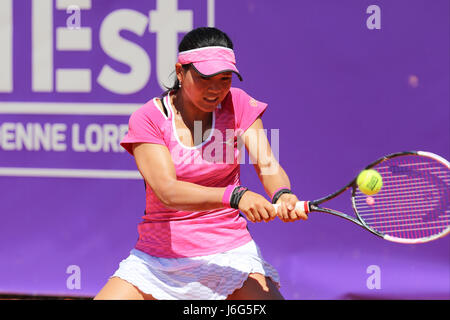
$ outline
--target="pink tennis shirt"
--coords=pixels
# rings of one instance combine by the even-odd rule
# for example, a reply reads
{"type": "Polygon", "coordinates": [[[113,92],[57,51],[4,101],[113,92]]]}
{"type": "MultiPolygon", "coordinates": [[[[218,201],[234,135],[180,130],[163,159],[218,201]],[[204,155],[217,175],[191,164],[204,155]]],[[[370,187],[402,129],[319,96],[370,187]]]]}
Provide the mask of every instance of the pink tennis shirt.
{"type": "MultiPolygon", "coordinates": [[[[230,184],[240,184],[240,153],[244,151],[242,147],[238,148],[238,135],[250,127],[253,122],[266,111],[267,105],[254,99],[241,89],[231,88],[229,93],[213,113],[211,130],[206,131],[207,138],[202,143],[190,148],[182,144],[176,132],[173,109],[169,95],[164,97],[167,117],[156,103],[155,98],[149,101],[132,114],[129,121],[129,131],[120,143],[132,155],[132,143],[152,143],[164,145],[170,151],[177,175],[177,179],[209,187],[225,187],[230,184]]],[[[178,210],[164,206],[154,193],[150,186],[146,182],[146,207],[142,222],[138,226],[139,237],[135,248],[153,256],[168,258],[190,257],[208,255],[233,249],[246,243],[251,240],[246,221],[237,209],[229,208],[195,212],[178,210]]]]}

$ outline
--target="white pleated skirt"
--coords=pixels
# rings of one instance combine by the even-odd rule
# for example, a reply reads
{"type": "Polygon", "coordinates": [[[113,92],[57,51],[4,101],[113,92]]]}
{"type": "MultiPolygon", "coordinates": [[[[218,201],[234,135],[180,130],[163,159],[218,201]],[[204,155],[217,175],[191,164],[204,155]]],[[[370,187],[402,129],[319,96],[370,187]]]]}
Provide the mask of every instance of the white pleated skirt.
{"type": "Polygon", "coordinates": [[[120,262],[119,269],[110,277],[118,277],[130,283],[146,294],[150,294],[158,300],[216,300],[225,299],[237,289],[242,287],[250,273],[259,273],[268,277],[280,288],[280,283],[278,271],[263,259],[259,248],[253,240],[246,244],[225,252],[204,256],[188,258],[162,258],[149,255],[137,249],[131,250],[129,257],[120,262]]]}

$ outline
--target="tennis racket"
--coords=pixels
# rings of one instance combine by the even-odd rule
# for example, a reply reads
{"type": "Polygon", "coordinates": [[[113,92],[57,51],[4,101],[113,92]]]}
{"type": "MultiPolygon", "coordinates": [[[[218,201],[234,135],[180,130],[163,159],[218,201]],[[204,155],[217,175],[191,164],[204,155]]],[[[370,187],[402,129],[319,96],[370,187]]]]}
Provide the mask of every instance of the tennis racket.
{"type": "Polygon", "coordinates": [[[361,192],[356,183],[357,177],[341,189],[323,198],[312,201],[299,201],[296,207],[305,212],[321,212],[331,214],[348,220],[380,237],[390,241],[407,244],[425,243],[445,236],[450,233],[450,166],[447,160],[433,153],[420,151],[409,151],[396,153],[385,156],[368,165],[365,169],[374,169],[380,174],[383,180],[383,186],[377,194],[369,196],[361,192]],[[350,216],[344,213],[320,206],[324,203],[342,194],[350,188],[353,211],[357,217],[350,216]]]}

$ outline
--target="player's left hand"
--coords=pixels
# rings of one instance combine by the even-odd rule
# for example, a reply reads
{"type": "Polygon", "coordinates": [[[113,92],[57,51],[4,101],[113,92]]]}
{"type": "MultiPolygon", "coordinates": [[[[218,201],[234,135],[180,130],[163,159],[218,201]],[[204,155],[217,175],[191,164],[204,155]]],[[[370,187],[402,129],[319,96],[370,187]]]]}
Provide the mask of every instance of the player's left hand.
{"type": "Polygon", "coordinates": [[[276,203],[280,205],[277,211],[277,216],[284,222],[292,222],[298,220],[307,220],[308,218],[307,214],[301,211],[300,209],[296,208],[296,204],[299,200],[296,195],[292,194],[283,194],[276,203]]]}

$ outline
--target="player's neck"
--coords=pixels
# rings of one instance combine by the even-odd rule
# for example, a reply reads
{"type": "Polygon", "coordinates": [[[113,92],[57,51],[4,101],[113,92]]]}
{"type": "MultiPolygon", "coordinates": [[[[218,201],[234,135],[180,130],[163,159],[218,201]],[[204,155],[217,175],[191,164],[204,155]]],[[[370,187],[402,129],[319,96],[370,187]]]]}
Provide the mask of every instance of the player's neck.
{"type": "Polygon", "coordinates": [[[171,96],[171,102],[175,109],[175,112],[181,116],[186,124],[194,125],[194,121],[201,121],[203,125],[207,125],[211,122],[212,118],[211,112],[207,112],[203,111],[198,108],[188,99],[179,91],[171,96]]]}

